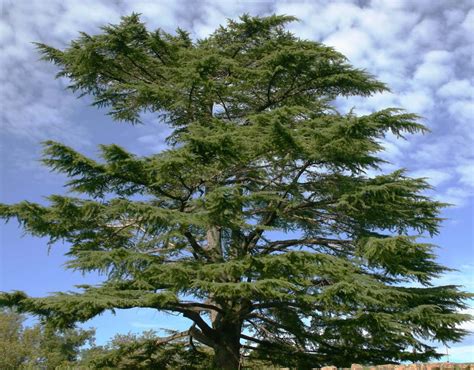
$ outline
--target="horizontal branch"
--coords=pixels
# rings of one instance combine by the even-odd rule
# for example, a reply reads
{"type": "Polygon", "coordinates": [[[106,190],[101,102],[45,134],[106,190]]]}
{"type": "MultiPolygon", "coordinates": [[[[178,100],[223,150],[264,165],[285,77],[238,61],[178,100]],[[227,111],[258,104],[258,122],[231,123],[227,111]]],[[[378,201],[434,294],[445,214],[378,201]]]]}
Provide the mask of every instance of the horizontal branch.
{"type": "MultiPolygon", "coordinates": [[[[303,306],[307,306],[308,304],[303,302],[299,304],[295,302],[279,301],[268,301],[264,303],[257,303],[253,304],[252,308],[255,309],[264,309],[276,307],[285,307],[302,308],[303,306]]],[[[311,306],[314,307],[314,304],[311,306]]]]}
{"type": "Polygon", "coordinates": [[[334,246],[345,246],[350,245],[354,242],[351,240],[343,240],[323,238],[304,238],[302,239],[293,239],[274,241],[270,242],[263,246],[257,246],[256,248],[262,250],[262,253],[267,254],[278,250],[287,248],[292,246],[301,245],[322,245],[334,248],[334,246]]]}
{"type": "Polygon", "coordinates": [[[175,340],[190,336],[190,331],[188,328],[188,330],[181,332],[176,333],[172,335],[166,337],[162,337],[157,340],[156,344],[159,345],[165,344],[175,340]]]}
{"type": "Polygon", "coordinates": [[[220,307],[210,304],[205,303],[193,302],[181,302],[179,305],[182,307],[193,309],[193,308],[197,308],[196,312],[197,311],[213,311],[220,312],[220,313],[224,312],[220,307]]]}
{"type": "Polygon", "coordinates": [[[241,333],[240,336],[240,338],[250,341],[260,344],[266,344],[271,343],[270,341],[266,341],[262,340],[249,336],[246,335],[241,333]]]}

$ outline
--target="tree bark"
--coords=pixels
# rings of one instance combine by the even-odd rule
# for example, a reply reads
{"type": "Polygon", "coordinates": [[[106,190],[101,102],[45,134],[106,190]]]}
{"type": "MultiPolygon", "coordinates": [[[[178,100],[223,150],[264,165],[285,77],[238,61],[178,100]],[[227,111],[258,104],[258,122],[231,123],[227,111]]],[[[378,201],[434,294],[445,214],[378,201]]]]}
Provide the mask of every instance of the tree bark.
{"type": "Polygon", "coordinates": [[[215,369],[230,370],[238,370],[240,362],[240,342],[239,338],[228,337],[224,334],[220,339],[219,343],[216,344],[214,348],[215,353],[213,363],[215,369]]]}
{"type": "Polygon", "coordinates": [[[231,370],[235,370],[239,369],[240,357],[240,338],[242,323],[238,321],[231,320],[224,318],[221,314],[217,314],[216,318],[213,325],[217,333],[215,344],[213,347],[215,353],[213,363],[215,369],[231,370]]]}
{"type": "Polygon", "coordinates": [[[208,252],[213,260],[220,260],[222,257],[221,234],[221,232],[220,227],[216,226],[211,226],[207,231],[207,235],[208,247],[207,245],[208,252]]]}

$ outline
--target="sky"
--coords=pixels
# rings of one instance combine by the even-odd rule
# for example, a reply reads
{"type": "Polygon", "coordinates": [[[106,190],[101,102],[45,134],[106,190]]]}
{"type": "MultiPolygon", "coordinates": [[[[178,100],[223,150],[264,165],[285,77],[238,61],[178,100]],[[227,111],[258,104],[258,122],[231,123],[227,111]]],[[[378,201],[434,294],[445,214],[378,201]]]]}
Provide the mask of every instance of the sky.
{"type": "MultiPolygon", "coordinates": [[[[288,28],[301,38],[322,42],[343,53],[354,66],[365,69],[390,86],[391,91],[368,98],[341,99],[337,103],[340,112],[354,108],[357,114],[364,114],[388,107],[400,107],[423,116],[422,122],[431,130],[430,134],[411,136],[404,142],[388,136],[384,142],[384,158],[391,162],[382,169],[387,172],[403,166],[411,176],[427,177],[434,188],[428,195],[453,205],[443,211],[444,222],[440,234],[433,239],[440,262],[457,270],[437,279],[436,284],[457,284],[474,293],[474,103],[473,98],[474,2],[467,0],[386,0],[240,1],[50,0],[0,0],[2,10],[0,22],[0,203],[13,203],[23,200],[44,202],[47,195],[65,193],[63,176],[51,172],[39,162],[42,141],[51,139],[65,143],[85,154],[96,156],[98,144],[116,143],[139,155],[147,155],[164,149],[169,129],[153,115],[144,116],[144,125],[134,126],[114,122],[101,110],[90,106],[91,99],[79,98],[66,89],[68,80],[54,78],[57,68],[40,60],[33,42],[43,42],[62,49],[82,31],[93,34],[104,24],[118,22],[123,15],[138,11],[151,31],[159,27],[172,33],[178,26],[188,30],[194,39],[206,37],[219,25],[244,13],[254,15],[287,14],[300,18],[288,28]]],[[[63,270],[67,245],[54,245],[49,252],[45,240],[24,235],[15,222],[0,225],[0,291],[23,290],[33,296],[71,289],[77,284],[98,282],[98,277],[63,270]]],[[[185,329],[188,323],[184,319],[147,310],[126,310],[113,315],[105,314],[83,325],[97,327],[97,342],[102,345],[114,334],[164,328],[185,329]]],[[[450,361],[474,361],[474,335],[470,335],[461,343],[453,344],[448,352],[450,361]]],[[[474,322],[464,325],[474,332],[474,322]]],[[[469,312],[474,314],[474,301],[469,312]]]]}

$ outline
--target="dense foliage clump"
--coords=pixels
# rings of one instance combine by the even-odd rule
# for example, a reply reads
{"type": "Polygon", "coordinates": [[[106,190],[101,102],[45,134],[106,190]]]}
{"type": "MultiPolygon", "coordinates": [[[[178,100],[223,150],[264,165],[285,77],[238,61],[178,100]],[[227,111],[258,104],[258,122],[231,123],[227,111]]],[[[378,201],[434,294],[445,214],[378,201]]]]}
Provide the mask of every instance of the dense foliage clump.
{"type": "Polygon", "coordinates": [[[66,368],[77,365],[81,359],[81,353],[84,346],[92,344],[94,340],[94,330],[91,329],[87,330],[76,328],[71,328],[60,330],[38,323],[28,327],[24,325],[25,317],[17,312],[9,310],[2,310],[0,313],[0,369],[45,369],[47,370],[61,368],[66,368]]]}

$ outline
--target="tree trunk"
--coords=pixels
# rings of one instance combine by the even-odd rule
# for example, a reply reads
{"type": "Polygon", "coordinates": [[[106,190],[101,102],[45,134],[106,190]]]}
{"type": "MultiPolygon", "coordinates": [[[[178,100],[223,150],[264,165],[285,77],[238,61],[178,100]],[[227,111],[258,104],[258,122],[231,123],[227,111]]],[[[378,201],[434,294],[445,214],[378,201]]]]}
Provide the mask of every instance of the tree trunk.
{"type": "Polygon", "coordinates": [[[215,369],[230,370],[238,370],[240,361],[240,345],[239,341],[223,341],[219,343],[214,347],[215,353],[213,363],[215,369]]]}
{"type": "Polygon", "coordinates": [[[235,370],[239,369],[240,357],[240,341],[241,323],[233,321],[228,321],[222,318],[222,316],[218,314],[214,323],[217,334],[217,340],[213,348],[215,353],[213,364],[215,369],[231,370],[235,370]]]}

